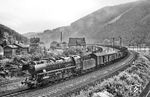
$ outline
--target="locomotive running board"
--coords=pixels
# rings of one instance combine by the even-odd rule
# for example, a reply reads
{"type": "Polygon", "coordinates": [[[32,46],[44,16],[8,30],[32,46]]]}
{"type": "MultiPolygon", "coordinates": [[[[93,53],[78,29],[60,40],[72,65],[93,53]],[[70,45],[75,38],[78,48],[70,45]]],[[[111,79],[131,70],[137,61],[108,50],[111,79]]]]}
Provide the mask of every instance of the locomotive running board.
{"type": "Polygon", "coordinates": [[[46,72],[47,73],[40,73],[37,75],[41,75],[54,72],[67,69],[76,68],[76,66],[70,66],[70,67],[58,69],[46,72]]]}

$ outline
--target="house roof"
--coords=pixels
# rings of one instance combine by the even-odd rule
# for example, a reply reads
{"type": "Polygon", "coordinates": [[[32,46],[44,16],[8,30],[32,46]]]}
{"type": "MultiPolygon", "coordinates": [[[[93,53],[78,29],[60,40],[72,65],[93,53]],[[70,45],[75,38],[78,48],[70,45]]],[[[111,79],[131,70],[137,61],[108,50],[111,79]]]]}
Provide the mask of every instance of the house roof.
{"type": "Polygon", "coordinates": [[[8,45],[4,47],[4,48],[8,47],[13,49],[17,49],[18,47],[14,45],[8,45]]]}
{"type": "Polygon", "coordinates": [[[69,44],[67,45],[72,46],[86,46],[85,38],[69,38],[69,44]]]}
{"type": "Polygon", "coordinates": [[[22,48],[28,48],[30,46],[26,45],[25,45],[21,43],[18,44],[14,43],[15,46],[22,48]]]}

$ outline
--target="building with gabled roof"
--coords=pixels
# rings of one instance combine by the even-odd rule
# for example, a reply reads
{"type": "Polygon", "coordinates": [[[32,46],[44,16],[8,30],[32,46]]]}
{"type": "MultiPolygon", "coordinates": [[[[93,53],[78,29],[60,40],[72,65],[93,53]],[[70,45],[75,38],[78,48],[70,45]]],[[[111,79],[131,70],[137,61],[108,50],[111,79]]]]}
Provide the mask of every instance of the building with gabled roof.
{"type": "Polygon", "coordinates": [[[86,47],[86,43],[85,38],[69,38],[69,41],[68,46],[71,47],[86,47]]]}
{"type": "Polygon", "coordinates": [[[28,45],[13,43],[15,44],[10,44],[5,46],[4,49],[4,56],[6,57],[10,57],[10,58],[16,55],[27,54],[29,49],[29,46],[28,45]]]}
{"type": "Polygon", "coordinates": [[[17,43],[19,44],[15,43],[13,44],[18,47],[16,53],[19,54],[27,54],[29,50],[29,46],[27,45],[21,44],[23,43],[17,43]]]}
{"type": "Polygon", "coordinates": [[[4,47],[4,56],[7,57],[12,57],[16,55],[16,51],[18,47],[14,45],[8,45],[4,47]]]}

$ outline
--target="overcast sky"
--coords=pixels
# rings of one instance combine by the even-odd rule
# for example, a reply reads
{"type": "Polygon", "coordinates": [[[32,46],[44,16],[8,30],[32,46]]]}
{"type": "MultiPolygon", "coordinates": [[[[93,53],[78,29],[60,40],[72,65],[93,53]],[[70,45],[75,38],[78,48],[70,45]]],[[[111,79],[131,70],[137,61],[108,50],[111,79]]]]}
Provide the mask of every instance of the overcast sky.
{"type": "Polygon", "coordinates": [[[33,32],[39,32],[48,29],[52,29],[57,27],[69,25],[71,22],[75,21],[80,18],[97,10],[105,6],[115,5],[123,3],[132,2],[137,0],[0,0],[0,23],[5,25],[15,30],[20,33],[33,32]]]}

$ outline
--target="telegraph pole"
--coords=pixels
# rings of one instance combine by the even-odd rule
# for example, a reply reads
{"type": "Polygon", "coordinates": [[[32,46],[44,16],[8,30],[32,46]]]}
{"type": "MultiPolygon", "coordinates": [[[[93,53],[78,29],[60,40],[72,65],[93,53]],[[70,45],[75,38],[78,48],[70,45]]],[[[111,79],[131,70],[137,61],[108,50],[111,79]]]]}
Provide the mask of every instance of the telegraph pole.
{"type": "Polygon", "coordinates": [[[115,38],[113,36],[112,41],[112,42],[113,47],[115,43],[113,42],[115,42],[115,38]]]}
{"type": "MultiPolygon", "coordinates": [[[[113,47],[115,43],[113,42],[115,42],[115,38],[113,36],[112,41],[112,45],[113,47]]],[[[114,52],[114,47],[113,50],[114,52]]]]}
{"type": "Polygon", "coordinates": [[[119,36],[120,44],[121,47],[122,45],[122,40],[121,36],[119,36]]]}

